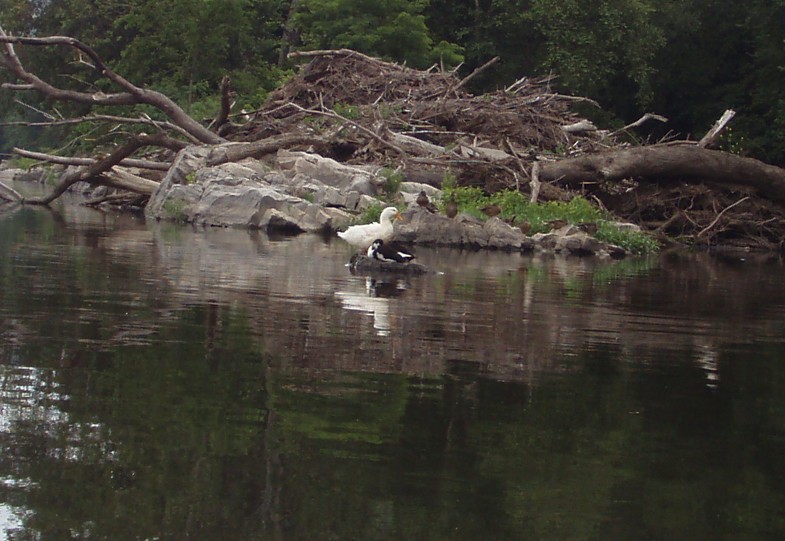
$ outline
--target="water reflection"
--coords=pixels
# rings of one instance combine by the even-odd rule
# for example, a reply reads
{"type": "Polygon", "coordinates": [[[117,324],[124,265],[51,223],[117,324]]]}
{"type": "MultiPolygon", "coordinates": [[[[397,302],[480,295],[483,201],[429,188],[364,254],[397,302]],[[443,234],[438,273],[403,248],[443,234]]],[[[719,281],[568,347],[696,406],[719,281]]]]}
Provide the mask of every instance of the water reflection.
{"type": "Polygon", "coordinates": [[[409,286],[406,280],[393,276],[366,276],[364,290],[360,291],[359,283],[346,284],[346,289],[335,292],[336,296],[340,301],[344,309],[352,311],[358,311],[371,315],[373,319],[373,327],[379,336],[389,336],[391,328],[390,317],[390,299],[400,297],[409,286]]]}
{"type": "Polygon", "coordinates": [[[263,234],[162,224],[66,206],[55,212],[22,208],[0,217],[0,522],[9,539],[566,539],[779,538],[785,531],[785,367],[782,363],[785,297],[779,282],[783,264],[775,258],[716,261],[699,254],[667,254],[657,259],[614,262],[421,248],[417,260],[439,272],[423,276],[355,276],[345,267],[351,253],[344,244],[315,236],[271,238],[263,234]]]}

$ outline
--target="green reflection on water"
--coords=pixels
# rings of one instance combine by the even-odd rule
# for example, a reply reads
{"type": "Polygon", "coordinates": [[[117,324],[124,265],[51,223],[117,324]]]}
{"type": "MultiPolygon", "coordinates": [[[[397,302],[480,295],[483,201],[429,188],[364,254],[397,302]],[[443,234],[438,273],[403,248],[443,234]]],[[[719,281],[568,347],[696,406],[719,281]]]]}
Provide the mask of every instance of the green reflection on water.
{"type": "Polygon", "coordinates": [[[3,447],[13,446],[16,457],[3,459],[3,473],[29,478],[33,485],[16,497],[33,513],[25,526],[46,536],[73,530],[98,539],[135,539],[149,536],[264,539],[276,532],[281,538],[360,539],[612,539],[723,538],[729,533],[761,539],[783,531],[782,398],[770,395],[782,381],[781,356],[749,359],[774,378],[731,396],[696,386],[699,375],[676,369],[646,375],[621,369],[612,352],[576,361],[577,373],[544,377],[536,386],[487,380],[479,373],[448,374],[426,386],[411,376],[280,371],[249,339],[242,316],[222,308],[215,321],[222,331],[208,341],[205,325],[210,307],[195,307],[161,329],[155,347],[119,347],[110,352],[84,353],[77,367],[51,369],[65,398],[55,405],[69,416],[67,423],[23,419],[3,447]],[[713,418],[726,411],[739,416],[735,423],[713,418]]]}
{"type": "Polygon", "coordinates": [[[108,262],[84,240],[38,228],[26,214],[0,237],[0,295],[4,342],[0,349],[3,406],[17,407],[8,428],[0,432],[0,477],[24,482],[3,484],[0,501],[27,509],[24,527],[13,539],[347,539],[382,540],[571,539],[778,539],[785,533],[785,347],[761,344],[722,353],[722,386],[707,386],[706,374],[690,361],[695,352],[662,352],[665,363],[643,367],[622,346],[597,346],[559,358],[560,369],[517,381],[495,381],[472,362],[448,360],[442,377],[297,369],[293,359],[269,353],[251,315],[235,304],[194,303],[172,309],[163,286],[139,284],[130,289],[115,287],[118,277],[131,283],[140,270],[131,263],[108,262]],[[45,250],[30,244],[43,239],[68,248],[45,250]]]}

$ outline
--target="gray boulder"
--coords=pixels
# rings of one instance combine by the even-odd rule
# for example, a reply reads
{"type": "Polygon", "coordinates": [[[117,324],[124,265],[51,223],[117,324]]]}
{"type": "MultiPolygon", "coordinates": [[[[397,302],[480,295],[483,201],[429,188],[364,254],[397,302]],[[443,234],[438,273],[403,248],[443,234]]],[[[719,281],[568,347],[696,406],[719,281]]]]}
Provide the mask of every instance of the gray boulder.
{"type": "Polygon", "coordinates": [[[420,244],[443,245],[518,250],[531,245],[525,241],[525,236],[517,229],[510,226],[498,218],[492,218],[485,222],[466,214],[461,214],[452,220],[444,215],[429,212],[417,206],[403,213],[403,223],[395,223],[395,239],[404,242],[420,244]]]}
{"type": "Polygon", "coordinates": [[[320,231],[332,229],[332,216],[321,207],[302,198],[290,195],[265,180],[276,175],[264,175],[264,165],[253,160],[209,166],[208,161],[211,150],[207,147],[188,147],[179,153],[173,165],[151,198],[146,210],[147,215],[156,219],[175,219],[202,225],[255,228],[286,229],[301,231],[320,231]]]}

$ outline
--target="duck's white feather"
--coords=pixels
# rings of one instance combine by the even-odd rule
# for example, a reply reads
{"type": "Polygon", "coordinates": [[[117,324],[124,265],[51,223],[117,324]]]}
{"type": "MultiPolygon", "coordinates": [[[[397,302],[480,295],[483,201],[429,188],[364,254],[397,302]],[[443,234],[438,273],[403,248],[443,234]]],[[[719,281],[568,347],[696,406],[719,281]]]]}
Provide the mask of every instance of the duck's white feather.
{"type": "Polygon", "coordinates": [[[338,233],[338,236],[347,242],[366,251],[375,239],[379,239],[388,240],[393,234],[393,221],[398,214],[398,210],[394,207],[387,207],[382,211],[379,222],[363,225],[350,226],[346,231],[338,233]]]}
{"type": "Polygon", "coordinates": [[[405,263],[413,260],[415,256],[396,243],[386,243],[381,239],[375,239],[367,251],[367,257],[381,261],[391,263],[405,263]]]}

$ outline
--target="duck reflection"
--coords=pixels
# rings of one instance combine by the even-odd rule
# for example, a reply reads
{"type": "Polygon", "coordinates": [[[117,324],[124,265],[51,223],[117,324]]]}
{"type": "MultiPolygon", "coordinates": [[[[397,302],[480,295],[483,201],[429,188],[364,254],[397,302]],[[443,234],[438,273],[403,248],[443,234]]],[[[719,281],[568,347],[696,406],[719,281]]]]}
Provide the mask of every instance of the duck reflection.
{"type": "Polygon", "coordinates": [[[401,279],[379,278],[371,277],[366,277],[366,290],[369,297],[393,298],[401,296],[408,287],[408,283],[401,279]]]}
{"type": "Polygon", "coordinates": [[[338,291],[336,295],[341,302],[344,309],[362,312],[373,315],[373,326],[378,336],[389,336],[391,327],[390,322],[390,309],[391,299],[402,295],[408,287],[408,283],[403,279],[396,277],[384,277],[366,276],[365,281],[365,291],[338,291]]]}

